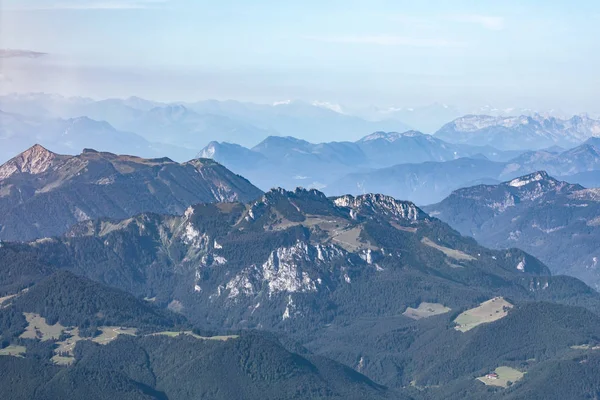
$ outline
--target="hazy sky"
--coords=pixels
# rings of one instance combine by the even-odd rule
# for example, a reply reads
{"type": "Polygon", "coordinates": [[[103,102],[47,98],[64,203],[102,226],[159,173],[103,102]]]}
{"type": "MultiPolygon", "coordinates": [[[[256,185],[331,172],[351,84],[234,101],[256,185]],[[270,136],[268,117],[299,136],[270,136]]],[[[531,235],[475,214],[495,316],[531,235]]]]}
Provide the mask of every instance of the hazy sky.
{"type": "Polygon", "coordinates": [[[291,98],[337,102],[345,104],[416,105],[437,102],[466,106],[487,104],[600,112],[598,97],[600,90],[600,1],[526,0],[515,1],[405,0],[243,0],[56,0],[0,0],[0,48],[39,51],[48,55],[28,58],[21,53],[0,52],[0,91],[47,91],[97,97],[138,95],[159,100],[231,99],[269,102],[291,98]]]}

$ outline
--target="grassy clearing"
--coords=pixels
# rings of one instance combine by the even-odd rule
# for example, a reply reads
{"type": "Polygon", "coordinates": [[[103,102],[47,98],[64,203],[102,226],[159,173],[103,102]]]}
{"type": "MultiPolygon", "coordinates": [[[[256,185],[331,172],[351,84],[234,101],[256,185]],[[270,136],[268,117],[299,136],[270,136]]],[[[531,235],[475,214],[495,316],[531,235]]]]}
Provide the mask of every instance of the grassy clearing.
{"type": "Polygon", "coordinates": [[[22,346],[10,345],[12,346],[5,347],[7,348],[0,349],[0,356],[6,356],[23,357],[23,354],[27,353],[26,352],[26,347],[22,346]]]}
{"type": "Polygon", "coordinates": [[[78,341],[83,339],[79,336],[79,332],[78,327],[71,330],[64,330],[66,334],[72,335],[63,341],[56,342],[58,346],[55,350],[55,353],[68,353],[73,355],[73,350],[75,346],[78,341]]]}
{"type": "Polygon", "coordinates": [[[66,328],[58,323],[54,325],[48,325],[45,319],[38,314],[30,313],[23,313],[28,323],[26,330],[20,337],[27,339],[40,339],[41,341],[45,341],[53,339],[58,339],[65,329],[66,328]]]}
{"type": "Polygon", "coordinates": [[[436,249],[444,253],[448,257],[461,261],[471,261],[476,259],[476,258],[461,251],[442,246],[434,242],[430,239],[424,236],[421,241],[421,242],[426,245],[436,249]]]}
{"type": "Polygon", "coordinates": [[[452,310],[440,303],[431,303],[423,302],[416,308],[408,307],[403,314],[404,315],[410,318],[417,320],[430,317],[437,315],[443,314],[452,310]]]}
{"type": "Polygon", "coordinates": [[[509,309],[514,306],[501,297],[496,297],[480,304],[480,306],[466,311],[460,314],[454,321],[457,325],[454,329],[464,332],[470,330],[479,325],[496,321],[506,316],[509,309]]]}
{"type": "Polygon", "coordinates": [[[106,221],[101,222],[101,226],[99,236],[105,236],[112,232],[125,229],[133,222],[135,222],[135,218],[130,218],[125,220],[124,220],[117,223],[106,221]]]}
{"type": "Polygon", "coordinates": [[[0,297],[0,307],[4,304],[2,303],[8,302],[8,301],[16,296],[16,294],[12,294],[14,295],[3,296],[5,297],[0,297]]]}
{"type": "Polygon", "coordinates": [[[415,227],[411,227],[403,226],[394,221],[390,221],[390,225],[399,230],[406,231],[406,232],[415,233],[417,232],[417,228],[415,227]]]}
{"type": "Polygon", "coordinates": [[[137,329],[133,328],[128,328],[109,326],[99,327],[102,333],[92,339],[80,337],[78,328],[66,328],[58,323],[54,325],[48,325],[45,319],[37,314],[29,313],[23,313],[28,323],[26,330],[20,337],[27,339],[37,339],[42,341],[53,340],[57,340],[62,334],[69,335],[65,340],[56,342],[58,346],[54,351],[55,355],[52,358],[53,362],[60,365],[70,365],[74,360],[74,349],[77,343],[82,340],[91,340],[100,344],[105,344],[109,343],[120,335],[136,335],[137,329]]]}
{"type": "Polygon", "coordinates": [[[138,330],[134,328],[128,328],[109,326],[104,326],[99,328],[103,332],[97,336],[92,339],[93,342],[101,344],[106,344],[114,340],[120,335],[128,335],[135,336],[138,330]]]}
{"type": "Polygon", "coordinates": [[[76,359],[72,356],[66,356],[54,355],[51,359],[51,360],[54,364],[64,366],[71,365],[75,360],[76,359]]]}
{"type": "Polygon", "coordinates": [[[361,242],[360,236],[362,229],[359,225],[349,229],[341,230],[336,230],[331,233],[331,240],[347,251],[354,252],[358,250],[365,249],[378,250],[378,247],[374,246],[368,242],[361,242]]]}
{"type": "MultiPolygon", "coordinates": [[[[64,331],[64,333],[72,335],[65,340],[60,342],[57,342],[58,346],[55,350],[55,355],[52,357],[52,361],[56,364],[61,365],[71,365],[74,361],[74,353],[73,351],[78,341],[85,340],[90,340],[90,338],[84,338],[80,337],[78,328],[72,328],[74,329],[64,331]]],[[[101,334],[91,339],[93,342],[104,345],[109,343],[120,335],[136,335],[137,329],[133,328],[125,328],[119,327],[105,326],[99,328],[102,332],[101,334]]]]}
{"type": "Polygon", "coordinates": [[[151,335],[161,335],[171,337],[177,337],[181,335],[188,335],[200,340],[210,340],[225,341],[231,339],[235,339],[239,337],[238,335],[217,336],[207,337],[202,336],[195,334],[191,331],[174,332],[172,331],[165,331],[161,332],[154,333],[151,335]]]}
{"type": "Polygon", "coordinates": [[[451,268],[456,269],[461,269],[465,268],[465,267],[459,264],[453,263],[451,262],[447,259],[445,259],[445,263],[451,268]]]}
{"type": "Polygon", "coordinates": [[[486,385],[491,386],[496,386],[505,388],[509,386],[509,382],[514,383],[522,379],[525,373],[509,367],[502,366],[493,371],[499,376],[496,378],[490,378],[486,376],[480,377],[476,379],[480,381],[486,385]]]}
{"type": "Polygon", "coordinates": [[[73,329],[64,331],[65,334],[69,334],[72,335],[63,341],[57,342],[58,347],[54,351],[55,355],[51,359],[55,364],[62,365],[71,365],[74,361],[74,349],[77,342],[84,339],[79,336],[79,331],[77,327],[73,329]]]}

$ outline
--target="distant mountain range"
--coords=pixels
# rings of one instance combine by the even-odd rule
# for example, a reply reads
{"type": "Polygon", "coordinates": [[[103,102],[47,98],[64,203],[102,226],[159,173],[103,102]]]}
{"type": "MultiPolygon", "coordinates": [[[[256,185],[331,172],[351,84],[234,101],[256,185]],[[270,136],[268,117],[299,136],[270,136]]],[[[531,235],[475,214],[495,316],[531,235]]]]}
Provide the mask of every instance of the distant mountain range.
{"type": "Polygon", "coordinates": [[[527,152],[513,159],[509,168],[517,168],[522,171],[527,170],[531,171],[538,170],[544,170],[552,175],[559,176],[567,176],[600,169],[600,138],[590,138],[581,145],[568,150],[560,151],[553,151],[552,149],[527,152]]]}
{"type": "Polygon", "coordinates": [[[527,115],[504,117],[500,117],[481,115],[469,115],[458,118],[448,123],[435,133],[435,137],[454,143],[463,143],[473,145],[487,145],[506,150],[541,149],[556,145],[566,147],[570,147],[580,144],[591,137],[600,136],[600,120],[591,119],[587,116],[576,116],[565,120],[554,117],[549,117],[536,114],[531,116],[527,115]]]}
{"type": "MultiPolygon", "coordinates": [[[[503,109],[484,107],[472,111],[477,113],[464,116],[455,108],[441,103],[424,107],[352,108],[326,102],[283,101],[272,104],[258,104],[233,101],[208,100],[189,103],[180,102],[164,103],[137,98],[96,100],[39,93],[0,95],[0,109],[6,113],[25,115],[32,118],[51,120],[60,118],[68,120],[81,117],[107,122],[120,132],[132,132],[152,143],[163,143],[197,152],[211,141],[234,143],[250,148],[269,136],[290,136],[311,142],[334,141],[355,141],[372,131],[402,132],[415,128],[428,132],[435,132],[436,137],[450,143],[489,146],[504,150],[538,150],[556,145],[568,148],[579,144],[591,137],[600,135],[600,122],[585,116],[576,116],[569,119],[560,119],[561,113],[538,114],[531,110],[513,108],[503,109]]],[[[175,148],[163,153],[177,159],[175,148]]],[[[122,153],[128,149],[116,149],[122,153]]]]}
{"type": "Polygon", "coordinates": [[[361,138],[367,132],[382,130],[404,131],[410,129],[406,124],[394,119],[371,121],[355,116],[339,113],[330,108],[299,101],[282,102],[274,105],[210,100],[191,103],[159,103],[134,97],[126,99],[110,99],[97,101],[85,98],[69,98],[41,93],[43,94],[17,94],[0,96],[0,110],[7,112],[45,118],[73,118],[84,116],[109,123],[120,130],[134,132],[150,141],[157,141],[199,150],[213,140],[232,142],[252,146],[271,135],[294,136],[313,141],[326,137],[330,140],[348,140],[361,138]]]}
{"type": "Polygon", "coordinates": [[[262,192],[245,179],[233,173],[212,160],[197,159],[181,164],[167,158],[147,159],[96,151],[89,149],[77,156],[61,155],[51,152],[39,145],[36,145],[0,166],[0,240],[24,240],[62,234],[72,225],[80,221],[98,217],[125,218],[142,212],[181,213],[190,205],[200,202],[223,201],[248,201],[259,196],[262,192]]]}
{"type": "Polygon", "coordinates": [[[469,185],[480,183],[496,183],[498,178],[505,173],[506,164],[485,159],[469,158],[462,158],[444,162],[429,162],[410,164],[401,164],[390,167],[364,172],[351,173],[341,178],[324,188],[329,195],[339,195],[345,193],[367,193],[372,192],[385,193],[397,198],[406,198],[418,204],[430,204],[443,198],[456,189],[469,185]]]}
{"type": "Polygon", "coordinates": [[[336,142],[315,144],[289,137],[270,137],[251,149],[235,144],[212,142],[199,154],[203,157],[213,158],[234,171],[243,174],[264,190],[278,185],[290,189],[299,186],[323,189],[328,195],[355,194],[375,192],[411,200],[419,204],[429,204],[439,201],[456,189],[481,183],[493,184],[538,170],[547,170],[555,175],[576,182],[579,176],[588,183],[600,183],[600,173],[594,174],[600,167],[600,150],[598,139],[590,138],[582,145],[566,150],[557,147],[536,151],[521,153],[517,151],[501,151],[489,146],[455,145],[415,131],[408,131],[403,133],[377,132],[367,136],[356,142],[336,142]]]}
{"type": "Polygon", "coordinates": [[[162,157],[167,154],[177,160],[184,161],[193,158],[197,151],[184,148],[178,145],[172,145],[150,141],[140,135],[126,131],[119,131],[107,122],[94,120],[87,117],[79,117],[66,119],[41,117],[32,117],[0,111],[0,162],[4,162],[14,155],[35,144],[39,143],[56,151],[63,154],[78,154],[84,148],[96,148],[122,154],[137,154],[148,158],[162,157]]]}
{"type": "MultiPolygon", "coordinates": [[[[390,167],[362,172],[351,173],[327,185],[324,189],[328,194],[379,192],[388,194],[398,198],[405,198],[420,204],[430,204],[440,201],[454,190],[467,186],[482,184],[494,184],[539,170],[546,170],[559,177],[575,183],[585,183],[594,187],[600,185],[600,149],[598,139],[592,138],[581,145],[565,151],[545,150],[527,152],[505,162],[498,162],[482,157],[465,158],[443,162],[429,162],[414,164],[401,164],[390,167]]],[[[499,150],[497,154],[511,154],[499,150]]]]}
{"type": "MultiPolygon", "coordinates": [[[[376,132],[355,142],[332,142],[315,144],[290,137],[269,137],[251,149],[228,143],[212,142],[199,154],[203,157],[213,158],[234,171],[241,173],[263,189],[279,186],[292,189],[298,186],[323,188],[348,174],[408,163],[420,163],[430,161],[441,162],[453,160],[463,157],[471,157],[505,161],[521,153],[500,151],[488,146],[455,145],[416,131],[408,131],[403,133],[391,132],[376,132]]],[[[356,193],[355,187],[347,193],[356,193]]]]}
{"type": "Polygon", "coordinates": [[[580,185],[557,180],[549,176],[544,170],[496,185],[480,185],[457,190],[441,202],[424,208],[430,213],[446,222],[463,234],[472,236],[482,243],[493,248],[518,247],[532,253],[546,263],[554,273],[576,276],[595,288],[600,290],[600,250],[597,245],[600,240],[600,193],[598,189],[585,189],[580,185]]]}

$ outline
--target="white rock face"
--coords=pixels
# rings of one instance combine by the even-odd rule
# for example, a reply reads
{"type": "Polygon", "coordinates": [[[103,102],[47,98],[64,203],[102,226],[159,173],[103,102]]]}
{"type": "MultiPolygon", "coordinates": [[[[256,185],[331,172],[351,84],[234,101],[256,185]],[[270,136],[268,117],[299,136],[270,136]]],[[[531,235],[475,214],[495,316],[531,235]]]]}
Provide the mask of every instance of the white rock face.
{"type": "Polygon", "coordinates": [[[600,202],[600,188],[592,188],[588,189],[584,189],[575,192],[569,197],[577,200],[600,202]]]}
{"type": "Polygon", "coordinates": [[[413,221],[423,218],[426,215],[411,202],[397,200],[392,197],[379,194],[367,194],[358,196],[347,195],[339,197],[334,200],[335,205],[339,207],[351,208],[351,215],[354,219],[358,215],[368,212],[379,214],[398,219],[413,221]]]}
{"type": "Polygon", "coordinates": [[[52,166],[53,162],[58,156],[54,153],[49,151],[43,147],[37,144],[10,160],[0,167],[0,179],[5,179],[17,173],[28,173],[33,175],[42,173],[48,170],[52,166]]]}
{"type": "Polygon", "coordinates": [[[221,265],[223,265],[227,263],[227,261],[224,257],[220,256],[214,256],[213,258],[214,264],[221,265]]]}
{"type": "Polygon", "coordinates": [[[526,263],[524,257],[518,264],[516,267],[517,270],[524,272],[525,270],[526,263]]]}
{"type": "Polygon", "coordinates": [[[505,211],[509,208],[515,206],[515,197],[508,193],[505,196],[504,200],[500,202],[494,202],[490,204],[489,203],[489,207],[496,211],[501,213],[505,211]]]}
{"type": "Polygon", "coordinates": [[[547,177],[543,176],[540,172],[532,176],[528,176],[527,178],[516,178],[509,182],[509,186],[515,187],[519,187],[524,186],[532,182],[539,181],[546,179],[547,177]]]}
{"type": "Polygon", "coordinates": [[[77,220],[78,221],[80,222],[85,221],[90,219],[90,218],[85,212],[80,209],[76,207],[73,213],[73,214],[77,220]]]}
{"type": "MultiPolygon", "coordinates": [[[[225,289],[230,290],[228,298],[234,299],[240,295],[246,295],[246,296],[255,294],[255,289],[248,275],[248,272],[246,272],[235,276],[233,279],[226,284],[225,289]]],[[[220,296],[220,289],[219,294],[220,296]]]]}
{"type": "Polygon", "coordinates": [[[200,233],[194,226],[191,222],[186,222],[185,229],[183,234],[182,239],[184,243],[193,247],[197,249],[207,248],[210,242],[210,238],[205,234],[200,233]]]}
{"type": "MultiPolygon", "coordinates": [[[[262,284],[266,282],[268,297],[280,293],[299,293],[316,292],[323,283],[323,279],[315,269],[319,269],[323,264],[327,264],[336,259],[345,259],[348,254],[336,246],[310,245],[304,242],[298,242],[293,246],[279,248],[271,253],[266,261],[260,266],[253,265],[244,269],[227,283],[226,288],[230,290],[228,298],[234,298],[242,294],[251,295],[258,293],[262,284]]],[[[350,278],[347,274],[343,277],[346,282],[350,282],[350,278]]]]}
{"type": "Polygon", "coordinates": [[[300,242],[290,248],[280,248],[271,253],[268,260],[262,265],[263,279],[268,282],[269,290],[269,294],[280,292],[311,292],[316,291],[316,282],[305,272],[299,270],[298,263],[302,261],[311,261],[308,255],[308,246],[305,242],[300,242]]]}
{"type": "Polygon", "coordinates": [[[529,286],[529,290],[533,292],[540,290],[544,290],[548,288],[550,283],[546,280],[538,279],[532,279],[530,282],[529,286]]]}
{"type": "Polygon", "coordinates": [[[292,314],[295,309],[295,305],[292,299],[292,297],[290,294],[288,297],[288,301],[284,312],[282,316],[282,320],[284,320],[284,321],[290,318],[291,318],[292,314]]]}

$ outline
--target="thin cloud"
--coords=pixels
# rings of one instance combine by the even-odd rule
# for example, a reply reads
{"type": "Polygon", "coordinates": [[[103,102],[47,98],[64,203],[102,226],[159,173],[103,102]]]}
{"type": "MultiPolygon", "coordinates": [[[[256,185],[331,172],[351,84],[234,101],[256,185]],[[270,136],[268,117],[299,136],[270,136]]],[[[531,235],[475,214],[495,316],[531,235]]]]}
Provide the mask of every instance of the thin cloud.
{"type": "Polygon", "coordinates": [[[24,6],[16,8],[12,8],[12,10],[22,10],[26,11],[39,10],[125,10],[146,9],[159,8],[170,0],[115,0],[109,1],[72,1],[50,2],[50,4],[28,6],[24,6]]]}
{"type": "Polygon", "coordinates": [[[391,20],[418,28],[431,29],[443,23],[459,23],[479,25],[482,28],[490,30],[500,30],[504,29],[505,23],[505,19],[500,16],[495,16],[475,14],[461,14],[457,15],[438,15],[428,16],[394,15],[390,17],[391,20]]]}
{"type": "Polygon", "coordinates": [[[464,42],[460,42],[439,38],[420,38],[403,36],[387,35],[364,35],[360,36],[307,36],[306,39],[310,40],[330,43],[363,44],[386,46],[424,47],[462,47],[466,45],[464,42]]]}
{"type": "Polygon", "coordinates": [[[479,25],[484,28],[491,30],[500,30],[504,29],[505,22],[503,17],[471,14],[467,15],[463,15],[449,16],[448,19],[453,21],[467,23],[471,23],[479,25]]]}
{"type": "Polygon", "coordinates": [[[15,49],[0,49],[0,58],[38,58],[47,55],[47,53],[33,51],[29,50],[15,49]]]}

